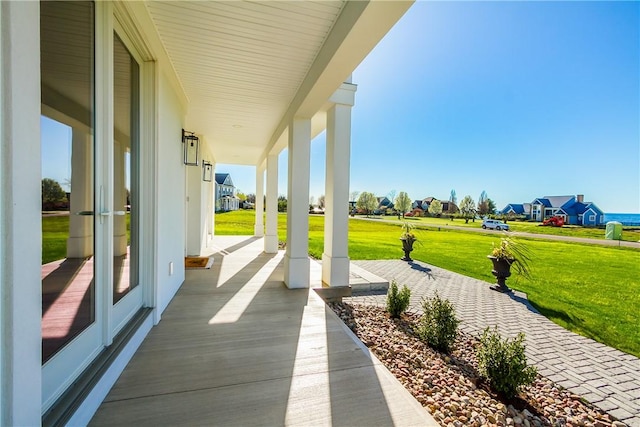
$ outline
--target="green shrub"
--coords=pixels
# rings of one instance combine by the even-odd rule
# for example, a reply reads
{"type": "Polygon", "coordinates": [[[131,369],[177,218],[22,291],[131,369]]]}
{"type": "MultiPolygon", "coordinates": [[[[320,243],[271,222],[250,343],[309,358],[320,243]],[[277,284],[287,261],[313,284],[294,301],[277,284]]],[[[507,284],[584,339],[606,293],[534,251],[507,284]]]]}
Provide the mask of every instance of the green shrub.
{"type": "Polygon", "coordinates": [[[537,372],[536,368],[532,366],[527,366],[524,343],[525,335],[521,332],[513,339],[502,339],[496,328],[492,331],[489,327],[485,329],[480,340],[480,345],[477,355],[480,374],[487,379],[494,390],[508,398],[515,397],[520,386],[531,384],[535,379],[537,372]]]}
{"type": "Polygon", "coordinates": [[[386,309],[389,313],[392,318],[399,318],[401,314],[405,312],[409,306],[410,298],[410,290],[405,284],[400,292],[398,290],[398,286],[395,280],[393,280],[390,286],[387,296],[387,300],[386,309]]]}
{"type": "Polygon", "coordinates": [[[453,346],[457,333],[457,329],[460,322],[456,317],[455,313],[455,309],[449,300],[442,300],[436,292],[434,298],[424,298],[422,301],[422,308],[424,313],[419,322],[417,329],[418,336],[435,349],[448,353],[453,346]]]}

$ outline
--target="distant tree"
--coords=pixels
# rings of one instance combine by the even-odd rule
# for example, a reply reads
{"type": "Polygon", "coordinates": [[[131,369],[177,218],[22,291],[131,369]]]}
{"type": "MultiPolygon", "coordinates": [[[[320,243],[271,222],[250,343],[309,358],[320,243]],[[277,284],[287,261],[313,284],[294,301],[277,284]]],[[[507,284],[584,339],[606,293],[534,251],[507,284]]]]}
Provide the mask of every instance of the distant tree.
{"type": "Polygon", "coordinates": [[[454,189],[452,189],[450,195],[448,207],[448,213],[455,213],[457,210],[457,198],[456,193],[454,189]]]}
{"type": "Polygon", "coordinates": [[[66,201],[66,194],[59,183],[55,180],[50,178],[43,178],[42,181],[42,203],[43,205],[47,204],[51,205],[57,203],[66,201]]]}
{"type": "Polygon", "coordinates": [[[309,201],[309,208],[311,211],[314,207],[315,209],[315,200],[314,196],[310,196],[309,201]]]}
{"type": "Polygon", "coordinates": [[[256,203],[256,195],[252,193],[248,194],[247,193],[246,200],[247,202],[252,203],[256,203]]]}
{"type": "Polygon", "coordinates": [[[467,195],[461,200],[459,208],[462,215],[465,220],[465,223],[468,223],[469,219],[475,217],[476,209],[476,205],[471,196],[467,195]]]}
{"type": "Polygon", "coordinates": [[[404,218],[406,212],[408,212],[411,208],[412,203],[410,198],[406,192],[401,191],[395,199],[394,204],[397,211],[402,213],[402,217],[404,218]]]}
{"type": "Polygon", "coordinates": [[[287,210],[287,199],[284,195],[280,195],[278,198],[278,211],[281,212],[286,212],[287,210]]]}
{"type": "Polygon", "coordinates": [[[377,197],[373,194],[368,192],[361,192],[356,203],[356,207],[364,211],[368,217],[378,206],[378,201],[377,197]]]}
{"type": "Polygon", "coordinates": [[[495,202],[492,199],[488,198],[486,202],[487,206],[487,212],[490,216],[491,215],[495,214],[497,210],[495,202]]]}
{"type": "Polygon", "coordinates": [[[477,204],[477,210],[479,215],[484,216],[488,214],[488,209],[489,207],[487,202],[488,198],[487,193],[483,190],[480,195],[477,204]]]}
{"type": "Polygon", "coordinates": [[[247,198],[247,196],[243,193],[239,191],[236,193],[236,197],[241,201],[239,202],[244,202],[247,198]]]}
{"type": "Polygon", "coordinates": [[[358,191],[351,191],[350,194],[350,201],[356,202],[355,201],[357,200],[358,196],[361,193],[358,191]]]}
{"type": "Polygon", "coordinates": [[[436,199],[433,199],[429,206],[428,212],[433,216],[440,216],[442,212],[443,209],[442,202],[436,199]]]}
{"type": "MultiPolygon", "coordinates": [[[[396,196],[396,192],[397,193],[395,189],[392,189],[387,195],[386,197],[393,203],[395,203],[396,196]]],[[[397,207],[396,208],[397,210],[397,207]]]]}
{"type": "Polygon", "coordinates": [[[321,195],[318,199],[318,207],[322,209],[326,208],[325,207],[325,195],[321,195]]]}

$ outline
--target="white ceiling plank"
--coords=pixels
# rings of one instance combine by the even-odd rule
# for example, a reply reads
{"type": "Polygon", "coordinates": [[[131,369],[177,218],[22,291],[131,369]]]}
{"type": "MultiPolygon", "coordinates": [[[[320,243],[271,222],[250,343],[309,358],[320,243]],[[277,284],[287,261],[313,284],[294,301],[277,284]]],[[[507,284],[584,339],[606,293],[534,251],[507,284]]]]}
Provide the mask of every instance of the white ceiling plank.
{"type": "MultiPolygon", "coordinates": [[[[203,135],[217,162],[257,165],[274,146],[290,117],[303,107],[308,110],[314,105],[321,105],[353,70],[353,65],[343,66],[344,59],[336,62],[332,57],[351,36],[349,28],[369,6],[369,2],[325,1],[154,1],[145,1],[146,8],[188,100],[186,123],[189,129],[203,135]],[[307,100],[311,93],[315,100],[307,100]],[[321,87],[315,83],[321,78],[321,87]]],[[[361,58],[371,46],[364,30],[357,37],[366,41],[363,45],[358,39],[350,42],[355,58],[361,58]]],[[[375,27],[377,18],[385,25],[386,18],[381,16],[369,21],[375,27]]]]}
{"type": "Polygon", "coordinates": [[[272,133],[291,102],[344,6],[344,1],[298,2],[294,1],[272,2],[248,2],[204,1],[192,2],[170,1],[150,1],[146,6],[189,100],[187,120],[191,130],[205,135],[218,159],[232,159],[247,164],[257,162],[272,133]]]}

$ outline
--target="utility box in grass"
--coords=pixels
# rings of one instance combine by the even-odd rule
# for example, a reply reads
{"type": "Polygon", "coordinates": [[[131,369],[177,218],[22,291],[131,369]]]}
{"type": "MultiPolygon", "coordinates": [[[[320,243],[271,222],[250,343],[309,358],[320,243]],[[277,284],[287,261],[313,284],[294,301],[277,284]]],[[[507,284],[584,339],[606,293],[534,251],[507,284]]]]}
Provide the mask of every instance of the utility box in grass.
{"type": "Polygon", "coordinates": [[[622,240],[622,230],[623,228],[621,223],[616,221],[611,221],[606,224],[605,238],[609,240],[622,240]]]}

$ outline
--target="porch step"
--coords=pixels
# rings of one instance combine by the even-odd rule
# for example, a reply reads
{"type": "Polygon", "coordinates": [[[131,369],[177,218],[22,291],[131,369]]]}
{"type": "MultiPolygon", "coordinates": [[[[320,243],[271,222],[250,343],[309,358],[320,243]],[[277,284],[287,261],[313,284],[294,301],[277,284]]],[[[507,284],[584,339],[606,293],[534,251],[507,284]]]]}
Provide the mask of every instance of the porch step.
{"type": "Polygon", "coordinates": [[[352,290],[351,286],[347,287],[332,287],[324,286],[322,287],[317,287],[313,288],[316,293],[327,303],[332,302],[341,302],[344,297],[352,297],[352,290]]]}
{"type": "MultiPolygon", "coordinates": [[[[327,302],[331,302],[342,301],[342,298],[349,297],[353,294],[373,293],[380,294],[386,294],[389,287],[388,281],[354,264],[350,264],[349,287],[329,287],[320,280],[312,280],[312,287],[321,298],[327,302]]],[[[312,277],[319,275],[321,277],[321,267],[319,262],[312,262],[312,277]]]]}
{"type": "Polygon", "coordinates": [[[363,293],[367,292],[386,293],[389,287],[389,282],[386,280],[352,263],[350,266],[350,286],[354,293],[363,293]]]}

